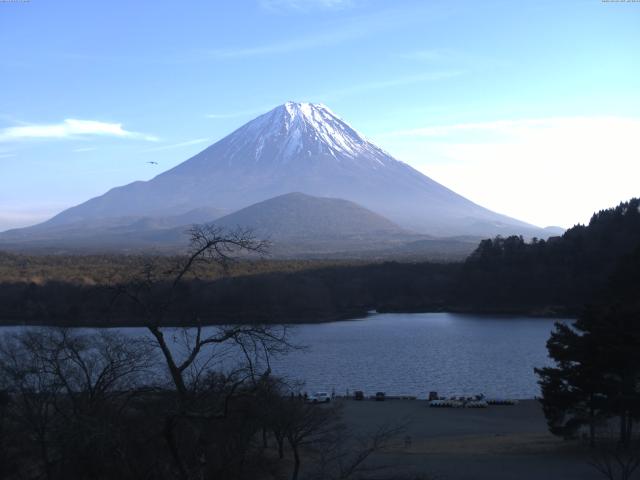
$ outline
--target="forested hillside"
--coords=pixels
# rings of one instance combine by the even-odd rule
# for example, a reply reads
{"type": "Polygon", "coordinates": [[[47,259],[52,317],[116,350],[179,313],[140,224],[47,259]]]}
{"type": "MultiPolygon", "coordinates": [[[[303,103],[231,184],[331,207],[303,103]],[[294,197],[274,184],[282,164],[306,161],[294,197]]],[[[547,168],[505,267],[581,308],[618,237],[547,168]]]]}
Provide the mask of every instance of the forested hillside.
{"type": "MultiPolygon", "coordinates": [[[[577,315],[586,304],[596,300],[606,286],[612,272],[622,264],[631,269],[640,268],[638,255],[631,255],[640,245],[640,200],[634,199],[615,208],[595,213],[588,226],[575,226],[560,237],[526,243],[521,237],[496,238],[482,241],[474,253],[463,263],[410,263],[390,262],[373,264],[308,262],[240,263],[231,269],[232,276],[221,277],[221,272],[204,270],[186,280],[164,316],[168,323],[189,323],[196,318],[205,323],[238,322],[297,322],[322,321],[360,316],[371,310],[405,312],[451,311],[548,315],[577,315]]],[[[3,256],[0,260],[11,267],[7,271],[24,273],[0,283],[0,320],[4,323],[91,324],[140,324],[144,320],[133,304],[116,296],[118,286],[134,280],[135,272],[144,271],[144,265],[155,263],[157,272],[166,271],[175,259],[168,257],[131,257],[121,263],[127,267],[114,271],[108,257],[49,257],[39,265],[37,257],[3,256]],[[93,269],[82,268],[76,264],[84,258],[96,263],[93,269]],[[104,282],[94,276],[97,271],[105,272],[104,282]],[[47,278],[47,273],[57,272],[57,278],[47,278]]],[[[152,289],[160,300],[167,279],[157,278],[152,289]]]]}
{"type": "Polygon", "coordinates": [[[464,264],[458,279],[459,297],[453,301],[456,305],[474,310],[510,310],[547,309],[574,312],[601,292],[611,274],[622,260],[640,245],[640,199],[635,198],[616,207],[595,213],[587,226],[578,225],[566,231],[563,236],[527,243],[520,237],[496,238],[492,240],[484,240],[464,264]]]}

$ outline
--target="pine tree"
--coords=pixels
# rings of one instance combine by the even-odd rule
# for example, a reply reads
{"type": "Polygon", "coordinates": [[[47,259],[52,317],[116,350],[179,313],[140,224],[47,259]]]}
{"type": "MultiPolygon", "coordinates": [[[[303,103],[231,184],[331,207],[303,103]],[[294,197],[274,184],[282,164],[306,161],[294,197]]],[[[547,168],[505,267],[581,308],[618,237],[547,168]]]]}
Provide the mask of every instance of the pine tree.
{"type": "Polygon", "coordinates": [[[633,424],[640,416],[640,248],[634,254],[625,258],[612,277],[609,285],[601,299],[586,309],[577,321],[571,326],[558,323],[547,344],[550,357],[556,362],[556,366],[536,369],[542,392],[541,401],[550,430],[554,434],[564,436],[574,436],[583,426],[588,425],[592,445],[595,439],[596,425],[599,419],[618,417],[620,422],[619,443],[625,446],[631,442],[633,424]]]}

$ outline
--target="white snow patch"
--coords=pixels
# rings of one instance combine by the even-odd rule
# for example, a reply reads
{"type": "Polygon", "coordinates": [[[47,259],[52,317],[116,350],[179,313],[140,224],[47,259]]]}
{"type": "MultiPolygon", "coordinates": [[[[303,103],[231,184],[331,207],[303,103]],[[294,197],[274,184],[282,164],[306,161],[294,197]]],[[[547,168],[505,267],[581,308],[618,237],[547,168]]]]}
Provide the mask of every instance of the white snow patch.
{"type": "Polygon", "coordinates": [[[337,160],[350,159],[363,166],[369,165],[377,168],[395,160],[388,154],[372,144],[323,104],[289,102],[255,119],[239,129],[231,135],[230,143],[233,157],[240,152],[253,156],[257,162],[261,159],[264,151],[276,152],[274,161],[285,163],[292,161],[299,155],[327,154],[337,160]]]}

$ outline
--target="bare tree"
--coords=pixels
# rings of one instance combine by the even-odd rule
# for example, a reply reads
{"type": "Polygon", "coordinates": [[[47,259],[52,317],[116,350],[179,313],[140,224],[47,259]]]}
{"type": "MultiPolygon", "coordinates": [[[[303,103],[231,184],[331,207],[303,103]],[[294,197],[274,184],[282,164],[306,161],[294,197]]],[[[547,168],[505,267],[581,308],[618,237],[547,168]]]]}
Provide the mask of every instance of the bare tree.
{"type": "Polygon", "coordinates": [[[279,459],[284,457],[284,440],[288,446],[293,458],[291,480],[297,480],[301,476],[303,456],[306,464],[304,477],[313,480],[346,480],[382,470],[382,466],[371,466],[369,460],[371,456],[389,446],[404,429],[404,425],[382,425],[372,432],[361,435],[353,435],[342,421],[342,405],[338,403],[330,406],[306,403],[303,398],[293,395],[278,394],[270,402],[270,410],[265,414],[271,430],[278,444],[279,459]]]}
{"type": "Polygon", "coordinates": [[[89,334],[82,334],[62,328],[35,332],[25,332],[20,340],[31,354],[37,356],[43,369],[42,373],[58,380],[62,391],[71,402],[74,413],[78,413],[98,409],[104,405],[135,392],[148,382],[154,358],[153,352],[147,343],[135,338],[125,338],[120,334],[99,329],[89,334]]]}
{"type": "Polygon", "coordinates": [[[10,401],[10,395],[4,390],[5,386],[0,383],[0,479],[8,476],[11,470],[11,463],[9,451],[9,435],[7,425],[7,412],[10,401]]]}
{"type": "Polygon", "coordinates": [[[0,346],[0,369],[7,391],[11,396],[10,414],[14,421],[26,435],[22,441],[36,444],[35,458],[33,462],[38,470],[43,471],[48,479],[52,478],[51,466],[53,459],[51,448],[51,432],[59,415],[56,404],[62,386],[58,380],[45,370],[41,357],[35,354],[29,349],[30,342],[23,336],[12,335],[4,338],[0,346]]]}
{"type": "Polygon", "coordinates": [[[124,410],[140,385],[139,374],[146,372],[152,360],[150,349],[133,341],[124,341],[121,335],[105,332],[81,333],[64,329],[42,328],[5,336],[0,343],[0,371],[10,398],[7,414],[14,427],[15,441],[24,453],[39,460],[21,463],[30,467],[29,477],[41,473],[48,479],[69,477],[73,473],[82,472],[87,465],[94,465],[99,470],[105,470],[99,461],[111,464],[101,450],[105,446],[112,445],[117,438],[115,425],[120,422],[124,410]],[[86,458],[86,463],[79,462],[78,458],[86,458]]]}
{"type": "Polygon", "coordinates": [[[176,408],[168,412],[165,419],[164,435],[180,477],[184,479],[200,476],[200,472],[207,468],[208,433],[213,421],[228,417],[230,399],[239,395],[247,395],[247,384],[256,386],[263,371],[270,371],[269,359],[272,355],[284,352],[292,347],[287,340],[287,329],[283,326],[251,324],[247,325],[223,325],[203,327],[200,313],[180,301],[187,287],[186,279],[197,279],[204,266],[216,266],[226,272],[233,261],[240,255],[262,255],[266,253],[267,243],[259,240],[248,230],[227,231],[215,225],[194,226],[190,231],[190,247],[187,254],[181,258],[172,270],[161,272],[150,262],[139,276],[127,284],[118,286],[117,292],[132,301],[144,316],[146,326],[162,355],[177,397],[176,408]],[[185,454],[192,459],[186,461],[177,440],[178,431],[185,428],[185,421],[190,425],[195,441],[196,451],[185,454]],[[224,356],[242,360],[233,372],[217,376],[214,383],[210,383],[212,369],[224,356]],[[176,329],[169,329],[165,325],[178,323],[186,326],[176,329]]]}
{"type": "Polygon", "coordinates": [[[175,312],[180,289],[187,278],[196,278],[204,265],[215,265],[226,271],[240,254],[265,255],[269,243],[257,239],[249,230],[243,229],[228,231],[213,225],[197,225],[190,230],[190,247],[186,256],[180,259],[172,270],[161,272],[151,263],[147,264],[139,276],[127,284],[117,286],[117,293],[128,297],[144,314],[146,327],[153,337],[162,354],[172,381],[179,396],[184,399],[192,388],[197,387],[197,382],[189,382],[187,378],[197,379],[203,369],[209,366],[216,347],[235,345],[244,357],[248,369],[254,375],[257,360],[268,361],[270,355],[283,352],[290,347],[286,340],[286,328],[282,326],[264,325],[225,325],[204,329],[198,313],[183,307],[182,312],[187,318],[167,318],[168,312],[175,312]],[[178,356],[167,337],[164,325],[168,322],[173,324],[180,323],[186,325],[178,334],[182,341],[182,355],[178,356]]]}
{"type": "Polygon", "coordinates": [[[323,438],[319,452],[319,457],[316,463],[316,468],[310,479],[315,480],[346,480],[352,478],[360,478],[364,475],[378,473],[388,467],[384,465],[371,466],[369,461],[372,455],[385,449],[394,444],[406,427],[402,424],[396,425],[380,425],[370,433],[354,436],[344,425],[340,425],[323,438]]]}
{"type": "Polygon", "coordinates": [[[316,405],[306,403],[296,398],[289,404],[286,412],[288,420],[285,432],[285,436],[292,451],[294,461],[294,465],[291,480],[297,480],[299,475],[301,464],[301,448],[308,446],[312,446],[317,443],[335,427],[339,419],[338,407],[327,407],[316,405]]]}

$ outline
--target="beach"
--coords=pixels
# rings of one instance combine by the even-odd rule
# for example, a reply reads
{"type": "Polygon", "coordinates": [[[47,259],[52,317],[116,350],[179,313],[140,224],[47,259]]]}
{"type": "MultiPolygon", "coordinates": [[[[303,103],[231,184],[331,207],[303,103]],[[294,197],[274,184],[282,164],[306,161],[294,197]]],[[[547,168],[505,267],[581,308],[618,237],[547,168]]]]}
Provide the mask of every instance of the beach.
{"type": "Polygon", "coordinates": [[[482,409],[460,408],[430,408],[426,400],[355,401],[350,399],[337,401],[343,406],[343,419],[356,435],[366,435],[382,425],[404,425],[405,429],[394,444],[372,458],[373,464],[394,466],[390,470],[395,473],[426,475],[426,478],[457,480],[486,479],[504,480],[511,479],[527,480],[550,479],[585,480],[603,478],[588,462],[590,458],[588,450],[579,442],[565,441],[550,434],[540,405],[536,400],[525,400],[510,406],[492,406],[482,409]]]}

